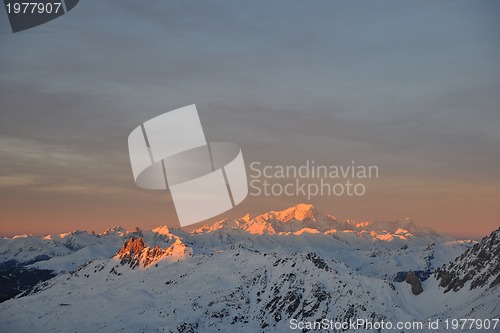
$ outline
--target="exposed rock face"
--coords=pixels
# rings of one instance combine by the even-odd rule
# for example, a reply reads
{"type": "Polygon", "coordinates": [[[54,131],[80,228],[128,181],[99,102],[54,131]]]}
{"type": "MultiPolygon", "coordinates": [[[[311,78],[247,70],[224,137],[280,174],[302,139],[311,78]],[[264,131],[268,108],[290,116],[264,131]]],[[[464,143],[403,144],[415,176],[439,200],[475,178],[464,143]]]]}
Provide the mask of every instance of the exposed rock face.
{"type": "Polygon", "coordinates": [[[492,288],[496,286],[500,283],[500,228],[491,234],[483,239],[452,262],[437,269],[435,275],[440,282],[440,286],[444,288],[446,293],[451,290],[457,291],[464,287],[466,283],[470,282],[470,289],[481,288],[485,286],[492,288]]]}
{"type": "Polygon", "coordinates": [[[118,251],[117,255],[122,265],[129,264],[132,269],[138,266],[140,262],[139,258],[141,254],[146,247],[143,238],[136,238],[132,237],[124,243],[123,247],[118,251]]]}
{"type": "Polygon", "coordinates": [[[123,253],[128,253],[132,252],[139,253],[143,251],[146,246],[143,239],[141,238],[136,238],[132,237],[124,243],[123,247],[120,250],[118,254],[123,253]]]}
{"type": "Polygon", "coordinates": [[[127,264],[133,269],[137,267],[145,268],[155,263],[159,260],[163,258],[176,255],[181,256],[190,252],[190,250],[178,237],[172,245],[166,248],[162,248],[159,246],[147,247],[143,239],[141,238],[135,238],[133,237],[127,240],[119,251],[116,256],[120,261],[121,266],[127,264]]]}
{"type": "Polygon", "coordinates": [[[419,277],[413,272],[411,272],[411,271],[407,273],[405,281],[406,282],[411,285],[411,290],[414,295],[418,295],[422,293],[423,292],[423,288],[420,281],[419,277]]]}

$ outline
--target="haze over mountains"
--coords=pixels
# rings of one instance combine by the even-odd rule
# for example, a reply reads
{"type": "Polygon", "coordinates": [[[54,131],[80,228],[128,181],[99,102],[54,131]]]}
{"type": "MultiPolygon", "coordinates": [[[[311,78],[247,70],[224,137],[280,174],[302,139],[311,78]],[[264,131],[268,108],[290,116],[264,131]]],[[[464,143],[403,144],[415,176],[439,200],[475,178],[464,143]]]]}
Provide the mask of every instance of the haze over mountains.
{"type": "Polygon", "coordinates": [[[473,318],[492,319],[500,317],[500,262],[500,228],[480,242],[457,240],[426,228],[421,228],[409,220],[390,222],[368,222],[338,221],[334,216],[321,214],[311,205],[301,204],[282,211],[273,211],[254,217],[248,215],[234,220],[227,219],[191,232],[162,226],[149,231],[137,229],[129,231],[116,227],[97,235],[79,231],[41,238],[27,235],[0,239],[0,260],[2,295],[5,300],[26,289],[21,295],[0,304],[0,322],[7,331],[26,332],[99,332],[103,331],[146,332],[261,332],[284,332],[290,330],[290,320],[317,321],[325,318],[337,321],[364,318],[373,322],[388,321],[423,321],[452,318],[473,318]],[[20,277],[27,277],[24,285],[14,284],[20,277]],[[32,287],[38,276],[44,281],[32,287]]]}

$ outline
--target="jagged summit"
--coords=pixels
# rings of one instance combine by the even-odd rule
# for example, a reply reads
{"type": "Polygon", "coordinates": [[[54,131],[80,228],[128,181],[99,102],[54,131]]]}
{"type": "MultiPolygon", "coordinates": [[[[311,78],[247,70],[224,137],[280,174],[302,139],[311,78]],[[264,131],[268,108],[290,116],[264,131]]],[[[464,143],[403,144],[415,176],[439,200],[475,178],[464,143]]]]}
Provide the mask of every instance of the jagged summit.
{"type": "Polygon", "coordinates": [[[152,231],[158,234],[169,236],[172,235],[172,234],[168,226],[164,225],[156,228],[152,229],[152,231]]]}
{"type": "Polygon", "coordinates": [[[137,267],[145,268],[163,259],[168,258],[178,259],[183,257],[192,253],[190,248],[180,240],[177,236],[174,241],[170,246],[163,248],[157,245],[151,247],[147,246],[143,238],[138,238],[132,237],[126,241],[116,255],[115,258],[119,259],[121,265],[128,265],[133,269],[137,267]]]}
{"type": "Polygon", "coordinates": [[[118,226],[107,229],[102,233],[105,235],[117,235],[121,236],[125,235],[127,231],[123,227],[119,226],[118,226]]]}

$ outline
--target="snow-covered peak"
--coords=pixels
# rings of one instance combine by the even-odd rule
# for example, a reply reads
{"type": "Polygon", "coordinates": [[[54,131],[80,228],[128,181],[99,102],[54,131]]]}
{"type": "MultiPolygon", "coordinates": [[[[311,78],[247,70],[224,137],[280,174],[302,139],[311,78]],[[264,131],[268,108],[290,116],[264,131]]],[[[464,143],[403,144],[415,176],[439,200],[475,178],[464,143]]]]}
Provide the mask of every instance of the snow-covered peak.
{"type": "Polygon", "coordinates": [[[126,231],[126,235],[132,237],[140,238],[144,237],[144,235],[142,229],[138,227],[135,227],[134,229],[126,231]]]}
{"type": "Polygon", "coordinates": [[[300,204],[291,207],[281,211],[272,211],[264,215],[269,216],[273,216],[277,219],[283,222],[287,222],[291,220],[297,220],[302,221],[310,219],[311,220],[316,220],[318,213],[314,205],[310,204],[300,204]]]}
{"type": "Polygon", "coordinates": [[[227,218],[214,223],[210,225],[206,224],[202,227],[195,230],[190,233],[193,234],[197,234],[208,233],[213,232],[217,230],[223,229],[240,228],[242,224],[238,222],[242,221],[246,222],[251,220],[251,218],[247,219],[249,220],[244,220],[248,215],[249,217],[248,213],[243,219],[239,219],[235,220],[227,219],[227,218]]]}
{"type": "Polygon", "coordinates": [[[152,231],[158,234],[167,236],[171,236],[173,234],[169,231],[171,230],[165,225],[152,229],[152,231]]]}
{"type": "Polygon", "coordinates": [[[16,235],[12,237],[13,239],[20,238],[27,238],[32,237],[32,234],[24,234],[20,235],[16,235]]]}
{"type": "Polygon", "coordinates": [[[110,228],[103,232],[104,235],[116,235],[121,236],[125,235],[127,231],[123,227],[119,226],[115,226],[117,227],[110,228]]]}
{"type": "Polygon", "coordinates": [[[333,216],[321,214],[312,204],[299,204],[280,211],[271,211],[252,218],[248,215],[242,218],[236,220],[239,227],[252,234],[286,234],[295,233],[305,228],[318,231],[319,233],[323,233],[329,230],[337,228],[343,229],[345,223],[339,223],[333,216]]]}
{"type": "Polygon", "coordinates": [[[75,231],[63,233],[59,234],[59,237],[62,239],[67,237],[70,236],[84,234],[89,234],[86,231],[82,230],[75,230],[75,231]]]}
{"type": "Polygon", "coordinates": [[[116,259],[120,260],[120,264],[124,265],[128,265],[132,268],[140,267],[141,268],[146,268],[156,263],[161,260],[168,258],[176,260],[180,260],[187,255],[193,254],[191,250],[187,245],[182,242],[180,238],[175,236],[175,241],[170,246],[163,248],[157,245],[151,247],[147,246],[143,238],[135,238],[133,237],[125,241],[122,247],[115,256],[116,259]]]}

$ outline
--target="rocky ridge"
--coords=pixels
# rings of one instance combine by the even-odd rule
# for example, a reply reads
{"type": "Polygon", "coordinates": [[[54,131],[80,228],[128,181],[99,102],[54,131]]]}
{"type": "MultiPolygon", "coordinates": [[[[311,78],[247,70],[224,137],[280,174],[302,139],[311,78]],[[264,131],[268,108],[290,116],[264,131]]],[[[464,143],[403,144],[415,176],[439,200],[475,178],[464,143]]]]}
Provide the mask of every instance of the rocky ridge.
{"type": "Polygon", "coordinates": [[[446,265],[444,265],[436,270],[435,276],[439,281],[440,287],[445,288],[445,292],[453,291],[457,291],[467,286],[470,290],[483,287],[487,285],[492,288],[500,284],[500,228],[481,240],[481,241],[446,265]]]}

